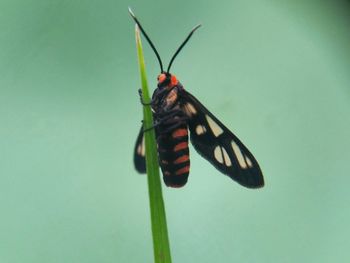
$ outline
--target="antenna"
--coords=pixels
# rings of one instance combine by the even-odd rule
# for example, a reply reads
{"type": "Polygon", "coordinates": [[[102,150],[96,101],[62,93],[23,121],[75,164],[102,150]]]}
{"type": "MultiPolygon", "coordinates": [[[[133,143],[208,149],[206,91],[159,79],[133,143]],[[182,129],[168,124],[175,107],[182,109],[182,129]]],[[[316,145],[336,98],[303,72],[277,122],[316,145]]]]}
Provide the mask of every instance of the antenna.
{"type": "Polygon", "coordinates": [[[169,71],[174,60],[178,54],[185,45],[189,40],[194,32],[202,25],[200,24],[196,26],[191,30],[191,31],[187,37],[177,50],[171,59],[171,60],[168,67],[167,72],[168,74],[169,72],[169,71]]]}
{"type": "Polygon", "coordinates": [[[164,72],[163,67],[163,65],[160,57],[155,47],[150,39],[146,33],[138,20],[132,11],[130,7],[129,8],[129,12],[132,17],[140,29],[142,33],[150,45],[157,57],[161,70],[162,74],[164,72]]]}

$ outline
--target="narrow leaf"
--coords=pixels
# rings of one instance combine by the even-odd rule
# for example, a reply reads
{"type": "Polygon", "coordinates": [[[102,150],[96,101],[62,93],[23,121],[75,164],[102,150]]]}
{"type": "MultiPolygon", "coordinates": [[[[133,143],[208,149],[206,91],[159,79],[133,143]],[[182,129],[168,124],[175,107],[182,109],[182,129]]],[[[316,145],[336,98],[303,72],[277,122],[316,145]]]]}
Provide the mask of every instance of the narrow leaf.
{"type": "MultiPolygon", "coordinates": [[[[147,172],[151,219],[153,240],[154,256],[155,263],[171,263],[171,258],[165,211],[162,193],[161,183],[159,171],[157,149],[154,129],[151,129],[145,132],[146,158],[146,168],[147,172]]],[[[148,88],[143,51],[140,36],[140,32],[137,24],[135,28],[136,43],[141,80],[143,100],[146,104],[150,102],[150,98],[148,88]]],[[[143,109],[144,120],[143,124],[146,129],[153,126],[153,118],[151,110],[151,107],[146,105],[143,109]]]]}

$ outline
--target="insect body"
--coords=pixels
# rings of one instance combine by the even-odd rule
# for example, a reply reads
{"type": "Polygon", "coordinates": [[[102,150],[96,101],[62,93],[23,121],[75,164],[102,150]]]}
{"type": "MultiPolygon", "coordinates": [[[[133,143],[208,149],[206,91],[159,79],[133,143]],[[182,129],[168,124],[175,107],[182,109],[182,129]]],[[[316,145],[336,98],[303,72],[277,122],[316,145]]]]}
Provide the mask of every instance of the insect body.
{"type": "Polygon", "coordinates": [[[157,125],[156,132],[160,165],[163,173],[166,185],[176,187],[183,186],[187,181],[190,165],[188,143],[188,117],[183,110],[182,100],[178,97],[184,92],[182,85],[177,81],[175,76],[163,73],[158,78],[159,82],[158,87],[155,91],[152,98],[153,102],[152,108],[154,112],[154,118],[157,125]]]}
{"type": "MultiPolygon", "coordinates": [[[[190,133],[190,139],[195,149],[206,159],[214,165],[217,169],[245,187],[254,188],[262,187],[264,182],[261,170],[255,158],[239,139],[210,112],[192,95],[184,89],[182,85],[175,76],[169,73],[172,63],[179,52],[199,26],[195,27],[175,53],[170,62],[167,71],[164,71],[160,57],[153,44],[150,40],[137,19],[130,10],[132,16],[153,49],[158,59],[162,71],[158,77],[158,86],[152,95],[151,105],[155,122],[154,125],[157,140],[159,163],[162,170],[164,182],[167,186],[174,187],[181,187],[185,185],[188,179],[190,164],[188,142],[188,129],[190,133]]],[[[134,162],[137,171],[141,173],[146,173],[145,162],[145,149],[143,132],[147,132],[147,128],[142,126],[135,145],[134,162]]]]}

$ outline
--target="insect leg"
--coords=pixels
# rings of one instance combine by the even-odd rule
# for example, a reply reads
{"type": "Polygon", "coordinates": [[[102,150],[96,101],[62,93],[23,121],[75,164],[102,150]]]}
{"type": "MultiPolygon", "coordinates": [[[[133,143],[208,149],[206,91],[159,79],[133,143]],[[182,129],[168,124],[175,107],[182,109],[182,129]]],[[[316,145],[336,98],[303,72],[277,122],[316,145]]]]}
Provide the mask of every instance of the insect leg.
{"type": "Polygon", "coordinates": [[[153,98],[149,103],[145,103],[143,100],[142,94],[142,90],[140,89],[138,89],[139,97],[140,97],[140,101],[143,106],[149,106],[153,104],[154,102],[153,98]]]}
{"type": "Polygon", "coordinates": [[[160,125],[162,122],[160,122],[156,121],[155,123],[154,121],[154,124],[147,128],[143,128],[143,132],[146,132],[151,130],[160,125]]]}

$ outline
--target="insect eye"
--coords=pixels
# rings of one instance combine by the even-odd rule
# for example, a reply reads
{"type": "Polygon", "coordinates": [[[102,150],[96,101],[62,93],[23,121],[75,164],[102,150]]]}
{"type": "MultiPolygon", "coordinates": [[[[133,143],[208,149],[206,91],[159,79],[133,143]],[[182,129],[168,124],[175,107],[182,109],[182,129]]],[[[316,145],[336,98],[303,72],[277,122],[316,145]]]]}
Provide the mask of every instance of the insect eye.
{"type": "Polygon", "coordinates": [[[172,86],[174,86],[178,84],[177,78],[173,75],[171,77],[171,82],[172,86]]]}
{"type": "Polygon", "coordinates": [[[160,74],[157,79],[159,83],[161,83],[166,79],[166,75],[164,74],[160,74]]]}

